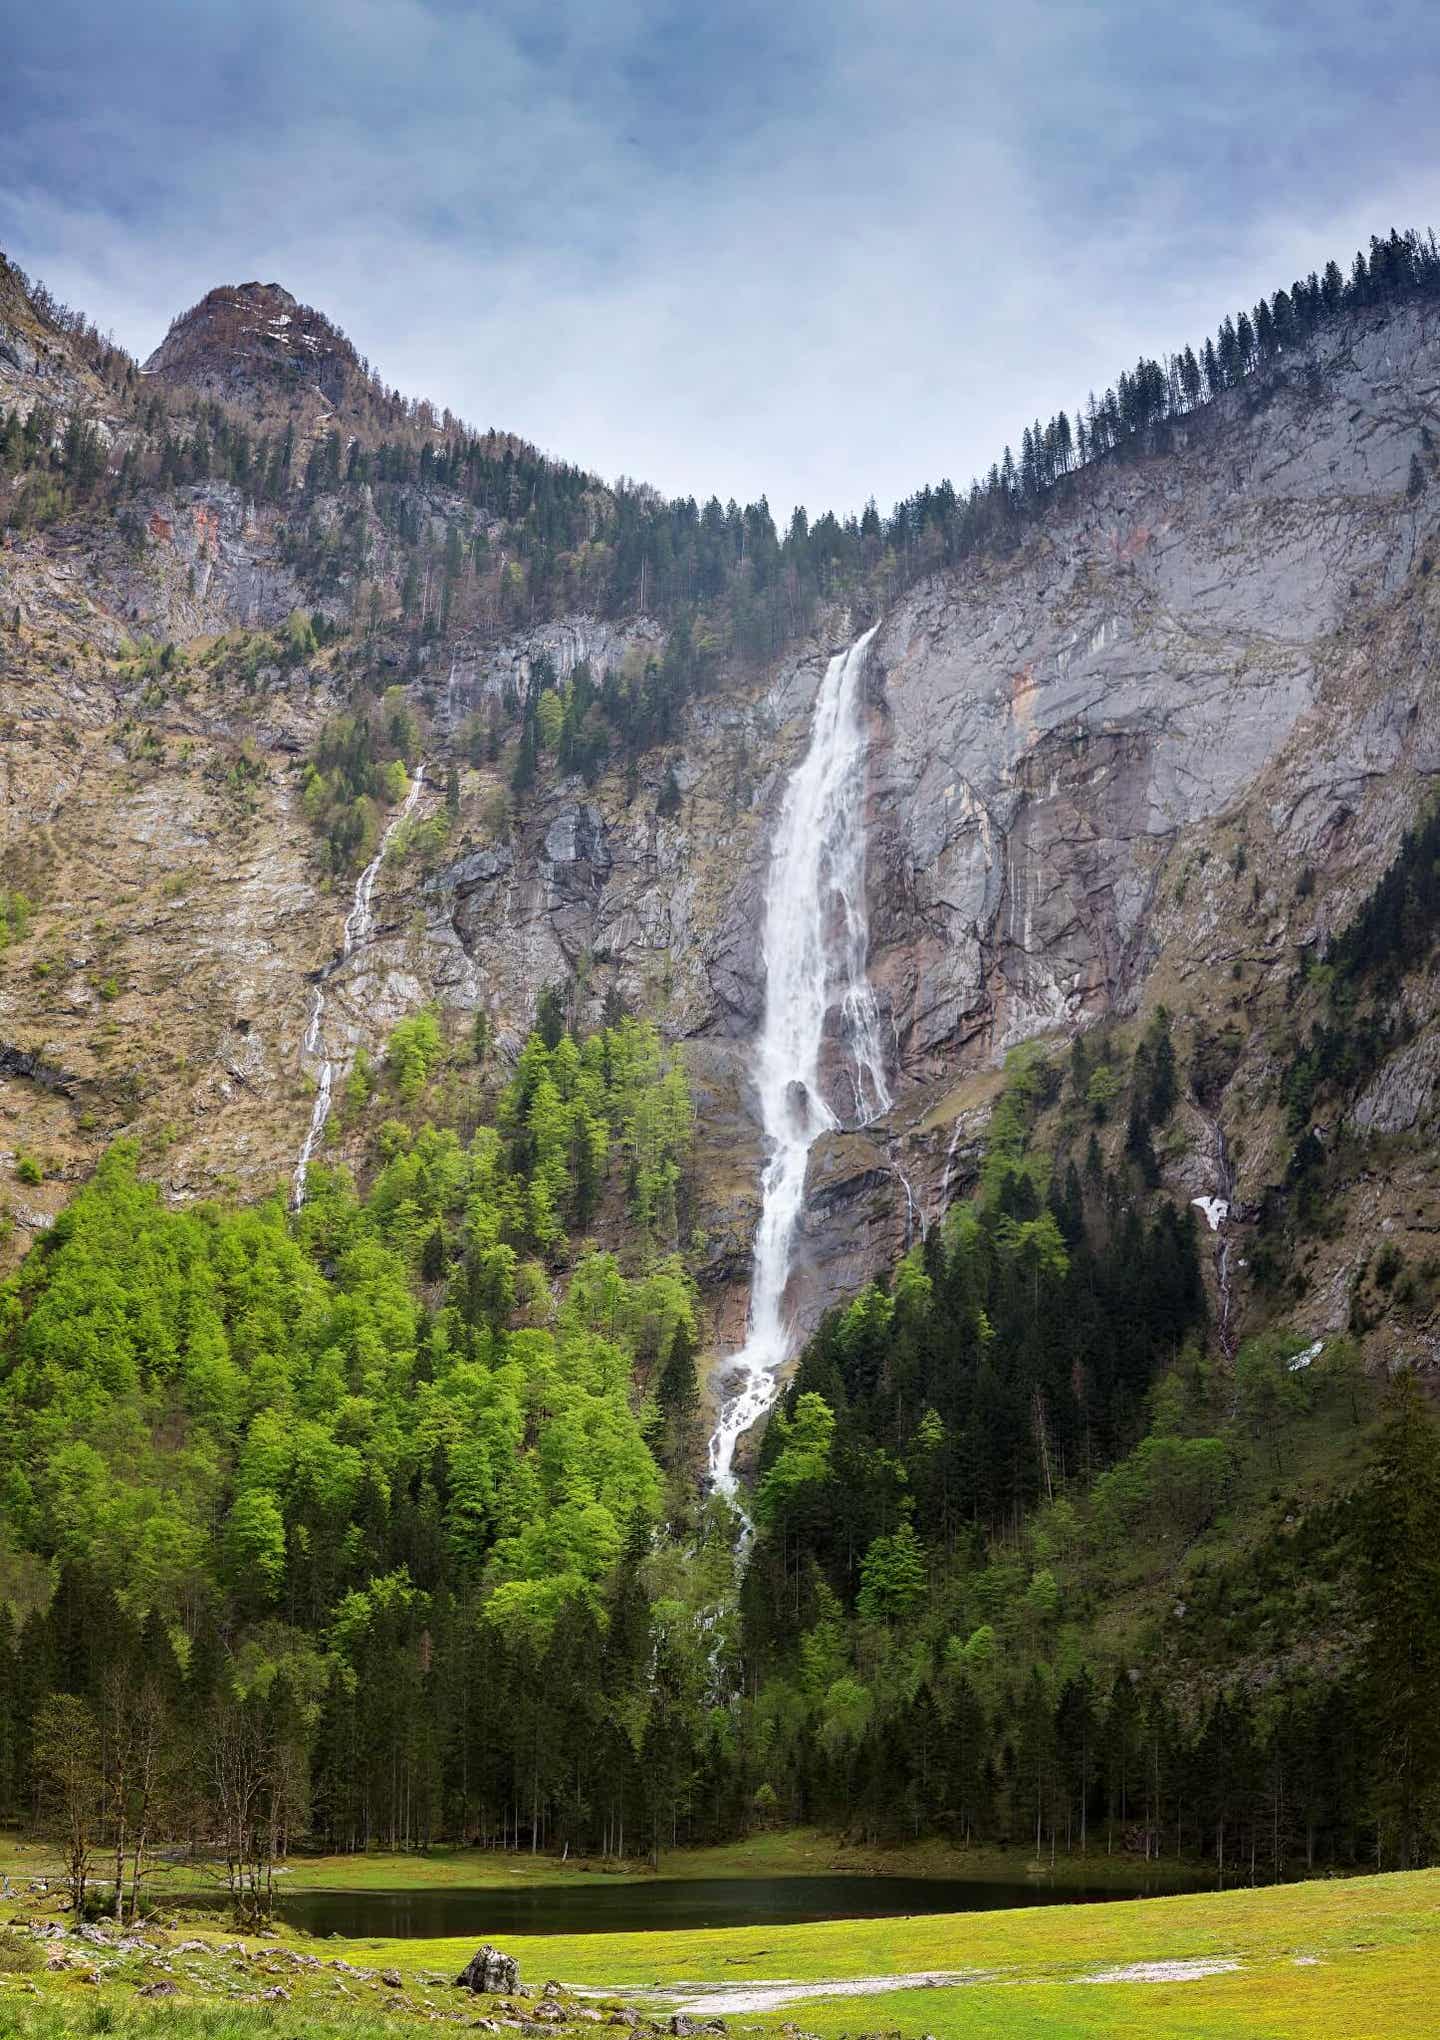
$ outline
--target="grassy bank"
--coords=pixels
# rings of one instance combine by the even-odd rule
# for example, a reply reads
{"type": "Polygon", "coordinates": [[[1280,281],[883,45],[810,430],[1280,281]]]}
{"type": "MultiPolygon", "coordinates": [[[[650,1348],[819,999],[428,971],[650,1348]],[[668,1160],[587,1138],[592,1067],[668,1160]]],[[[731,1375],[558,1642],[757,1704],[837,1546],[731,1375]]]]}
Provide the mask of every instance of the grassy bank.
{"type": "MultiPolygon", "coordinates": [[[[373,1890],[583,1885],[597,1880],[642,1883],[653,1879],[760,1878],[841,1874],[1030,1883],[1058,1889],[1086,1887],[1140,1892],[1157,1879],[1157,1868],[1130,1854],[1105,1855],[1103,1846],[1083,1856],[1058,1854],[1055,1863],[1034,1860],[1029,1851],[981,1847],[960,1850],[937,1838],[900,1846],[872,1847],[846,1844],[816,1829],[771,1832],[721,1846],[664,1852],[657,1873],[645,1861],[505,1853],[485,1849],[440,1847],[424,1852],[290,1856],[279,1881],[282,1889],[373,1890]]],[[[15,1879],[61,1874],[55,1850],[0,1836],[0,1871],[15,1879]]],[[[153,1889],[162,1896],[166,1882],[195,1885],[194,1868],[183,1866],[155,1877],[153,1889]]],[[[1181,1872],[1173,1862],[1161,1867],[1166,1882],[1176,1882],[1181,1872]]],[[[1207,1867],[1193,1866],[1197,1885],[1210,1881],[1207,1867]]]]}
{"type": "MultiPolygon", "coordinates": [[[[754,1985],[786,1979],[813,1986],[814,1996],[781,2008],[729,2013],[730,2032],[767,2034],[793,2019],[824,2040],[862,2032],[921,2036],[1039,2035],[1268,2036],[1288,2040],[1343,2033],[1351,2040],[1433,2033],[1435,1976],[1440,1975],[1440,1871],[1096,1906],[1076,1906],[743,1930],[509,1939],[526,1979],[609,1989],[619,1998],[658,1987],[682,2000],[700,1984],[754,1985]],[[826,1984],[935,1971],[961,1972],[974,1981],[827,2001],[826,1984]],[[1133,1973],[1138,1965],[1164,1965],[1153,1981],[1133,1973]]],[[[471,1950],[469,1942],[324,1941],[313,1945],[328,1966],[298,1971],[286,1966],[304,1942],[286,1939],[251,1961],[230,1954],[169,1960],[178,1997],[158,2007],[140,2007],[136,1992],[158,1965],[137,1954],[96,1984],[75,1970],[0,1979],[0,2029],[33,2040],[106,2031],[191,2040],[237,2040],[256,2032],[314,2040],[409,2030],[457,2007],[445,1984],[471,1950]],[[286,2001],[260,2002],[270,1978],[283,1978],[286,2001]],[[369,1975],[337,1974],[329,1965],[336,1955],[369,1975]],[[250,2003],[214,2003],[222,1992],[250,2003]]]]}

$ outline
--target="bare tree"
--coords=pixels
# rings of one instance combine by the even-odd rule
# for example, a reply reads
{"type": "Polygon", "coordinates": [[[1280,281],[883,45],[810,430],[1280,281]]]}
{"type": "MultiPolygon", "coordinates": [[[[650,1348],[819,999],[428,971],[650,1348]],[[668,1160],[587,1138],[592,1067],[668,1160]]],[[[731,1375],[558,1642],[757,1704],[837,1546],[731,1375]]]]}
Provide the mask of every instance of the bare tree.
{"type": "Polygon", "coordinates": [[[100,1756],[105,1811],[114,1851],[113,1908],[117,1925],[123,1924],[127,1829],[134,1760],[134,1716],[132,1706],[132,1687],[126,1666],[112,1664],[106,1673],[101,1701],[100,1756]]]}
{"type": "Polygon", "coordinates": [[[131,1714],[131,1824],[132,1844],[129,1914],[132,1921],[138,1920],[147,1864],[146,1850],[157,1820],[173,1818],[178,1799],[174,1790],[178,1752],[173,1744],[163,1696],[154,1681],[146,1681],[134,1695],[131,1714]]]}
{"type": "Polygon", "coordinates": [[[254,1927],[268,1922],[273,1908],[273,1871],[276,1852],[287,1824],[289,1799],[293,1783],[287,1751],[260,1703],[253,1698],[243,1701],[219,1700],[211,1710],[206,1737],[206,1753],[213,1817],[218,1827],[232,1909],[237,1925],[254,1927]]]}
{"type": "Polygon", "coordinates": [[[87,1703],[74,1695],[52,1694],[38,1708],[34,1722],[33,1758],[41,1790],[41,1819],[65,1849],[67,1884],[76,1914],[83,1914],[93,1845],[102,1808],[104,1786],[101,1759],[101,1735],[94,1713],[87,1703]]]}

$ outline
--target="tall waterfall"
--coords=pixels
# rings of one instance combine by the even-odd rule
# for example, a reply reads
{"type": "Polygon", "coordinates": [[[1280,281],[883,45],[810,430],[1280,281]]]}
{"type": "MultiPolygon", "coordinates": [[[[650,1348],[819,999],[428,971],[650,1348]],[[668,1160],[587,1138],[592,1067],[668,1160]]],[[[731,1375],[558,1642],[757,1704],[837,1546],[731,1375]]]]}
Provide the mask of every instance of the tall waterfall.
{"type": "Polygon", "coordinates": [[[788,782],[771,854],[764,921],[765,1005],[756,1058],[756,1080],[768,1152],[762,1176],[762,1211],[755,1239],[748,1333],[744,1348],[721,1365],[736,1385],[722,1400],[708,1455],[712,1480],[724,1492],[734,1489],[733,1456],[737,1440],[773,1402],[792,1339],[783,1309],[811,1147],[820,1134],[843,1124],[865,1124],[889,1108],[891,1100],[882,1058],[877,1004],[866,974],[868,934],[865,888],[864,756],[860,687],[874,627],[830,662],[816,698],[809,749],[788,782]],[[821,1093],[820,1060],[827,1017],[838,1008],[846,1057],[844,1100],[834,1109],[821,1093]]]}
{"type": "Polygon", "coordinates": [[[291,1208],[298,1211],[304,1203],[308,1167],[326,1124],[332,1104],[334,1069],[330,1056],[322,1054],[326,983],[354,952],[368,942],[373,931],[373,895],[377,877],[394,832],[412,813],[424,782],[425,760],[420,760],[405,801],[383,830],[376,853],[358,878],[350,910],[344,922],[340,955],[321,973],[316,985],[301,1051],[307,1059],[322,1055],[316,1074],[316,1088],[310,1123],[298,1156],[292,1180],[291,1208]]]}

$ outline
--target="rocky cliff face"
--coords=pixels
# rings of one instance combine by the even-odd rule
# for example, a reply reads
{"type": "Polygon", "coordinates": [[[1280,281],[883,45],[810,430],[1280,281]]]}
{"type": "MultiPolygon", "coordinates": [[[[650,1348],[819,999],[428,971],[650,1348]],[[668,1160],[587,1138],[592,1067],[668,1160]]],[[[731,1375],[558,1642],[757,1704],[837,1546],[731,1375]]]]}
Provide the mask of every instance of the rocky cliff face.
{"type": "Polygon", "coordinates": [[[919,1076],[971,1038],[991,1049],[1102,1010],[1131,1006],[1159,954],[1154,914],[1187,832],[1220,824],[1264,831],[1278,857],[1298,867],[1379,793],[1377,850],[1392,840],[1412,786],[1391,777],[1433,770],[1437,704],[1421,670],[1379,671],[1374,638],[1394,606],[1423,595],[1433,508],[1406,483],[1435,411],[1440,355],[1433,315],[1413,313],[1346,336],[1306,380],[1230,395],[1193,417],[1168,459],[1100,468],[1016,558],[914,592],[886,620],[877,646],[875,816],[882,975],[904,1067],[919,1076]]]}
{"type": "MultiPolygon", "coordinates": [[[[900,593],[881,613],[868,674],[871,971],[891,1040],[897,1105],[880,1125],[816,1144],[794,1303],[805,1322],[891,1259],[968,1181],[1006,1048],[1167,1002],[1183,1049],[1226,1020],[1242,1035],[1219,1115],[1231,1126],[1240,1200],[1256,1200],[1284,1159],[1269,1033],[1301,947],[1342,922],[1384,868],[1440,760],[1435,664],[1440,322],[1422,309],[1363,315],[1329,333],[1306,368],[1234,391],[1173,428],[1169,449],[1078,474],[1012,556],[969,562],[900,593]]],[[[6,1187],[20,1235],[43,1223],[120,1124],[135,1127],[175,1196],[229,1182],[250,1193],[284,1179],[309,1113],[299,1054],[309,976],[336,951],[345,900],[325,886],[297,796],[296,765],[345,691],[334,660],[270,664],[240,682],[204,649],[217,632],[278,623],[309,594],[266,511],[226,484],[155,494],[137,531],[51,529],[1,550],[6,870],[40,901],[31,931],[8,951],[0,1000],[0,1146],[53,1158],[45,1184],[6,1187]],[[199,647],[182,687],[141,671],[127,642],[139,626],[199,647]]],[[[827,657],[872,620],[837,609],[767,672],[732,671],[689,706],[679,741],[589,785],[547,774],[516,819],[504,817],[499,767],[461,763],[456,830],[436,869],[386,868],[375,942],[335,982],[347,1040],[376,1051],[392,1018],[429,998],[461,1022],[483,1007],[504,1047],[520,1041],[544,986],[565,979],[587,1022],[617,993],[687,1040],[700,1111],[698,1199],[718,1342],[738,1337],[760,1158],[746,1060],[764,996],[759,937],[768,838],[827,657]]],[[[476,632],[430,648],[404,679],[429,726],[437,790],[470,717],[512,699],[538,657],[603,673],[661,649],[659,624],[572,615],[509,635],[476,632]]],[[[334,405],[355,371],[353,350],[273,285],[215,292],[164,342],[146,373],[203,390],[270,376],[334,405]]],[[[1379,1073],[1355,1111],[1365,1129],[1417,1135],[1430,1124],[1439,1057],[1428,1034],[1379,1073]]],[[[1214,1188],[1214,1126],[1194,1107],[1162,1161],[1174,1186],[1197,1195],[1214,1188]]],[[[1324,1255],[1299,1315],[1343,1316],[1349,1248],[1324,1255]]],[[[36,338],[0,319],[0,372],[32,392],[44,377],[36,338]]],[[[1429,1176],[1411,1200],[1405,1224],[1429,1225],[1429,1176]]],[[[1382,1193],[1368,1224],[1401,1222],[1382,1193]]]]}

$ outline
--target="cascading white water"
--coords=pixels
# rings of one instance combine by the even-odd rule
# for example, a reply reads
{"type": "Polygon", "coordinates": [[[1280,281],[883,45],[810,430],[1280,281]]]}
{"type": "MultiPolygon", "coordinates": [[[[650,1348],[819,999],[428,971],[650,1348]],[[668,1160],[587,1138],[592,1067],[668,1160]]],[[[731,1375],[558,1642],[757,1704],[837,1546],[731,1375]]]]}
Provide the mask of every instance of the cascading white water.
{"type": "MultiPolygon", "coordinates": [[[[321,1052],[326,982],[369,939],[373,929],[373,895],[377,877],[394,832],[410,816],[421,791],[426,761],[420,760],[406,798],[383,832],[376,852],[359,877],[349,912],[343,925],[341,954],[321,973],[316,985],[309,1019],[302,1043],[302,1053],[308,1060],[321,1052]]],[[[307,1170],[327,1121],[332,1103],[334,1068],[331,1058],[323,1055],[316,1076],[316,1088],[310,1123],[298,1156],[292,1180],[291,1208],[298,1211],[304,1203],[307,1170]]]]}
{"type": "Polygon", "coordinates": [[[949,1208],[951,1184],[956,1153],[966,1124],[964,1116],[956,1118],[946,1153],[940,1188],[938,1219],[943,1219],[949,1208]]]}
{"type": "Polygon", "coordinates": [[[735,1444],[773,1402],[792,1336],[782,1311],[811,1147],[820,1134],[843,1123],[820,1091],[820,1058],[827,1016],[838,1007],[848,1060],[845,1122],[865,1125],[891,1104],[881,1048],[878,1009],[866,974],[868,935],[865,889],[864,762],[861,685],[873,628],[831,660],[817,695],[808,750],[788,783],[771,852],[764,922],[765,1005],[756,1058],[756,1082],[768,1151],[762,1177],[762,1211],[755,1239],[748,1333],[743,1349],[719,1363],[727,1383],[709,1448],[710,1477],[720,1490],[732,1491],[735,1444]]]}

